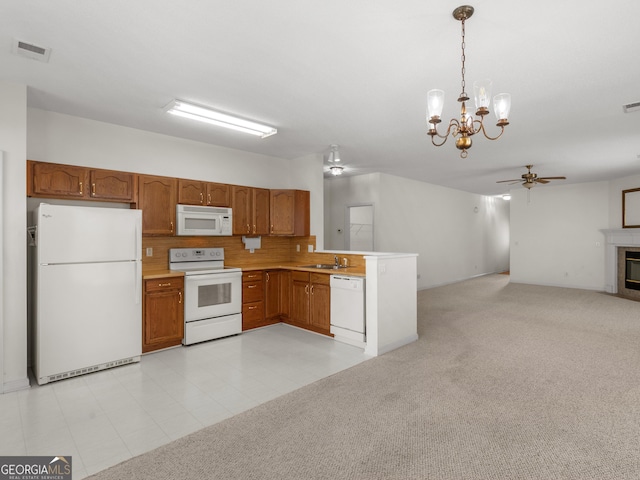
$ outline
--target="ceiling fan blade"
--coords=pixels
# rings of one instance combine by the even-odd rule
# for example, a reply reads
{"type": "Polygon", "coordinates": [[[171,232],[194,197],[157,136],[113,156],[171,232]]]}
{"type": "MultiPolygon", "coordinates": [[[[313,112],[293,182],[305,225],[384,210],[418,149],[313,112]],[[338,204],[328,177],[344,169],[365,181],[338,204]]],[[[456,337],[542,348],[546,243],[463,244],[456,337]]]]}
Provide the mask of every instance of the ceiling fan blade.
{"type": "Polygon", "coordinates": [[[534,181],[538,183],[545,184],[549,183],[549,180],[542,178],[538,178],[534,180],[534,181]]]}
{"type": "Polygon", "coordinates": [[[506,180],[498,181],[495,183],[499,183],[514,182],[519,182],[523,180],[521,179],[512,179],[510,180],[506,180]]]}
{"type": "Polygon", "coordinates": [[[539,180],[563,180],[567,178],[563,176],[558,176],[556,177],[543,177],[537,179],[539,180]]]}

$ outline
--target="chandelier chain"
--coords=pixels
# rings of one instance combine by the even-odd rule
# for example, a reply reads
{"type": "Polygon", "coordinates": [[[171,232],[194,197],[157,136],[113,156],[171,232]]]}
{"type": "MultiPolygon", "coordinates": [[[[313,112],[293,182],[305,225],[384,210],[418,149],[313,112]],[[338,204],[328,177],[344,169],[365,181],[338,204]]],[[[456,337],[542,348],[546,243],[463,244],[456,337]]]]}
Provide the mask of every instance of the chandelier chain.
{"type": "Polygon", "coordinates": [[[462,92],[461,97],[466,96],[465,93],[466,84],[465,83],[465,58],[466,60],[465,53],[465,20],[464,17],[461,21],[462,27],[462,39],[461,46],[462,50],[461,61],[462,62],[461,75],[462,80],[461,81],[462,92]]]}

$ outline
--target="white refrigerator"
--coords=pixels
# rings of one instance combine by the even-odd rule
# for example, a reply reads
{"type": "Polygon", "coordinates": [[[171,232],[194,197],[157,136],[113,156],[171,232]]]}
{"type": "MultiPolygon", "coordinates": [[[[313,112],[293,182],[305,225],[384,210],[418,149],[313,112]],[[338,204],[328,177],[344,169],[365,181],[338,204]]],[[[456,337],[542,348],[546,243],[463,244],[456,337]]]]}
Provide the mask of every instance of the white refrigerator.
{"type": "Polygon", "coordinates": [[[34,349],[33,368],[38,384],[42,384],[104,369],[139,361],[141,353],[142,276],[141,271],[141,211],[118,208],[86,207],[43,204],[35,209],[35,282],[34,349]]]}

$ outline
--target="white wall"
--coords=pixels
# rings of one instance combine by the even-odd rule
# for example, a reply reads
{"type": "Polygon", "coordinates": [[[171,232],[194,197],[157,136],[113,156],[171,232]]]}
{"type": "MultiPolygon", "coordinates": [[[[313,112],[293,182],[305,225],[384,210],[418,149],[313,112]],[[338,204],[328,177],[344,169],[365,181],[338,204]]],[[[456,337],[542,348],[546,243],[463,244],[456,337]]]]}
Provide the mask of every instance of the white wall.
{"type": "Polygon", "coordinates": [[[591,289],[603,291],[605,286],[604,247],[604,235],[599,231],[610,227],[610,182],[594,182],[585,184],[536,186],[528,193],[523,187],[511,190],[511,282],[591,289]]]}
{"type": "Polygon", "coordinates": [[[342,249],[342,237],[336,233],[338,228],[344,228],[344,205],[356,203],[374,203],[374,244],[377,251],[418,253],[418,290],[454,282],[482,274],[505,271],[509,269],[509,204],[501,198],[489,197],[384,174],[376,174],[325,180],[325,222],[327,249],[342,249]]]}
{"type": "Polygon", "coordinates": [[[26,86],[0,82],[0,148],[4,153],[4,171],[2,188],[3,202],[2,220],[3,224],[3,301],[0,322],[2,344],[0,344],[2,359],[0,363],[1,384],[0,393],[28,387],[27,369],[26,276],[26,197],[25,193],[26,177],[26,149],[27,95],[26,86]]]}

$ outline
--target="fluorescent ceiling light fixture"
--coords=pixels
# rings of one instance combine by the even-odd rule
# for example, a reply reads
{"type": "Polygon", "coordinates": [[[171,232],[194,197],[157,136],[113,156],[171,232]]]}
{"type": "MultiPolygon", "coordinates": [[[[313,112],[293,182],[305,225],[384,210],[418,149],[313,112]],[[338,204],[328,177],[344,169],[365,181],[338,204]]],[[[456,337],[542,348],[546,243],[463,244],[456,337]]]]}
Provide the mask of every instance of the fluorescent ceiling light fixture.
{"type": "Polygon", "coordinates": [[[179,100],[174,100],[165,109],[168,113],[179,116],[215,125],[258,136],[265,138],[277,133],[277,129],[273,127],[242,119],[226,114],[179,100]]]}

